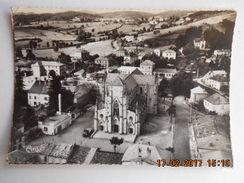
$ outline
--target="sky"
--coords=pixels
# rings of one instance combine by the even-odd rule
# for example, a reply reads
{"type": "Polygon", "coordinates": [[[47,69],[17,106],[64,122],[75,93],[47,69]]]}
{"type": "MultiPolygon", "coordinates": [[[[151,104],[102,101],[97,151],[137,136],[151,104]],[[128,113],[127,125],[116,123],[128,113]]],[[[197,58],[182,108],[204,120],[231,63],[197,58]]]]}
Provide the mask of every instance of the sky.
{"type": "Polygon", "coordinates": [[[149,9],[151,10],[143,9],[87,9],[69,8],[46,8],[22,7],[13,7],[12,9],[13,13],[48,13],[55,13],[69,11],[85,12],[90,13],[99,13],[97,14],[109,12],[124,11],[138,11],[152,13],[159,13],[167,10],[157,9],[149,9]]]}

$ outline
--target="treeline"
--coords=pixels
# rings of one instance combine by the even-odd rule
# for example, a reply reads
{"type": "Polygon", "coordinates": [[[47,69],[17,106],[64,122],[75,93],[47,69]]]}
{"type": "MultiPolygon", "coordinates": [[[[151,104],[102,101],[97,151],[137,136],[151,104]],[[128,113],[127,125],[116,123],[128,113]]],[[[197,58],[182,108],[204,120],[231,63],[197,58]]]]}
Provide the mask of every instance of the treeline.
{"type": "Polygon", "coordinates": [[[28,14],[18,14],[14,15],[13,20],[14,18],[15,25],[27,25],[31,23],[29,22],[40,21],[55,21],[53,20],[60,21],[68,21],[75,17],[77,17],[81,18],[81,22],[87,22],[94,21],[95,18],[98,18],[102,16],[87,13],[81,12],[76,12],[70,11],[68,12],[53,13],[35,14],[36,13],[28,14]]]}

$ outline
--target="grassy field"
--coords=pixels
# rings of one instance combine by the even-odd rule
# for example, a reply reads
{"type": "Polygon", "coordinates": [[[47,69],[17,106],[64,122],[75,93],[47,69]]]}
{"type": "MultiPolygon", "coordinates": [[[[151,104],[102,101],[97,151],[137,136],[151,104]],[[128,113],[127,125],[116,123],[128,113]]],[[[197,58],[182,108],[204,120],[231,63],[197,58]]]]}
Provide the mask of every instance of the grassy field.
{"type": "Polygon", "coordinates": [[[43,41],[58,40],[75,40],[77,36],[60,33],[54,32],[55,31],[42,30],[29,28],[25,27],[26,28],[16,28],[14,33],[15,35],[15,40],[24,39],[28,39],[39,38],[43,40],[43,41]]]}
{"type": "Polygon", "coordinates": [[[60,50],[56,52],[52,49],[37,50],[33,50],[33,53],[38,57],[51,57],[55,59],[63,52],[63,53],[71,55],[75,53],[80,52],[81,49],[84,49],[88,51],[92,55],[97,54],[101,56],[103,55],[107,55],[115,52],[116,50],[111,47],[111,40],[108,40],[104,41],[97,42],[91,43],[89,43],[85,45],[82,45],[80,48],[72,47],[63,48],[59,49],[60,50]]]}

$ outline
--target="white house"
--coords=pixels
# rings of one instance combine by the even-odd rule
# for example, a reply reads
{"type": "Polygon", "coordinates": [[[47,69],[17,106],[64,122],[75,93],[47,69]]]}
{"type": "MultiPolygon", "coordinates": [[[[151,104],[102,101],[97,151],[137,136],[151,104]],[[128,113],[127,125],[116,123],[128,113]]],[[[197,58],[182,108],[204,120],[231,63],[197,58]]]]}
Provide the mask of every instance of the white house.
{"type": "Polygon", "coordinates": [[[128,42],[133,42],[135,40],[134,36],[128,35],[124,37],[124,41],[125,40],[128,42]]]}
{"type": "Polygon", "coordinates": [[[75,17],[71,20],[76,23],[80,23],[81,21],[79,17],[75,17]]]}
{"type": "Polygon", "coordinates": [[[204,80],[204,84],[205,84],[209,86],[218,90],[220,90],[222,86],[227,85],[228,85],[228,81],[227,77],[226,77],[222,75],[216,75],[212,77],[204,80]]]}
{"type": "Polygon", "coordinates": [[[176,51],[170,49],[166,49],[168,50],[162,51],[162,57],[165,58],[170,59],[174,59],[175,61],[176,57],[176,51]]]}
{"type": "Polygon", "coordinates": [[[229,100],[226,98],[217,93],[216,93],[212,95],[204,99],[204,100],[203,104],[206,110],[206,111],[211,112],[215,112],[219,115],[228,115],[229,113],[229,100]]]}
{"type": "Polygon", "coordinates": [[[38,121],[38,128],[41,129],[44,134],[49,135],[54,135],[58,134],[58,133],[72,124],[72,119],[71,114],[67,114],[63,113],[65,114],[56,114],[53,116],[47,118],[43,121],[38,121]]]}
{"type": "Polygon", "coordinates": [[[155,63],[149,60],[146,60],[140,64],[140,71],[145,75],[152,75],[153,73],[153,71],[155,67],[155,63]]]}
{"type": "Polygon", "coordinates": [[[161,55],[161,50],[157,48],[158,49],[156,49],[153,51],[156,55],[160,57],[161,55]]]}
{"type": "Polygon", "coordinates": [[[157,75],[160,82],[163,78],[170,80],[168,79],[171,79],[177,72],[178,71],[174,68],[156,68],[154,71],[154,75],[157,75]]]}
{"type": "Polygon", "coordinates": [[[206,90],[199,86],[196,87],[192,89],[191,89],[190,93],[191,91],[189,102],[192,103],[196,104],[203,100],[204,99],[208,96],[208,92],[207,94],[206,90]]]}
{"type": "Polygon", "coordinates": [[[35,81],[35,82],[30,89],[27,94],[28,100],[28,104],[33,107],[40,105],[47,105],[49,101],[48,88],[48,82],[46,81],[42,81],[38,80],[40,81],[35,81]]]}
{"type": "Polygon", "coordinates": [[[55,71],[56,75],[61,75],[65,74],[66,66],[63,64],[59,62],[53,61],[40,61],[36,62],[37,63],[31,65],[32,70],[33,72],[33,76],[37,78],[40,78],[42,76],[47,76],[51,70],[55,71]]]}
{"type": "Polygon", "coordinates": [[[197,38],[193,40],[194,46],[194,47],[199,49],[202,50],[206,49],[206,41],[203,39],[201,38],[197,38]]]}
{"type": "Polygon", "coordinates": [[[220,90],[221,86],[225,85],[229,85],[228,84],[227,74],[226,71],[222,70],[213,70],[215,71],[210,71],[201,78],[200,81],[204,84],[213,88],[220,90]]]}
{"type": "Polygon", "coordinates": [[[109,61],[107,57],[99,57],[95,59],[95,63],[100,65],[104,67],[104,68],[108,66],[109,66],[109,61]]]}

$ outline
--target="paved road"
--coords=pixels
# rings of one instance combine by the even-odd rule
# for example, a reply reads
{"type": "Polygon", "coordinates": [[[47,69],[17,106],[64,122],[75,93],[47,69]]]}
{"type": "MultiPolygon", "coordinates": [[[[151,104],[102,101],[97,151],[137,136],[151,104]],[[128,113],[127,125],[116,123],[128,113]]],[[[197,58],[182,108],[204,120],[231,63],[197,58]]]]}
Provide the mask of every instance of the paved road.
{"type": "Polygon", "coordinates": [[[175,151],[174,156],[175,156],[174,159],[177,159],[181,161],[182,162],[187,159],[190,159],[189,139],[188,124],[190,117],[190,112],[189,108],[184,102],[184,97],[176,97],[174,101],[174,103],[176,106],[177,114],[175,122],[174,137],[174,143],[173,141],[175,151]]]}

